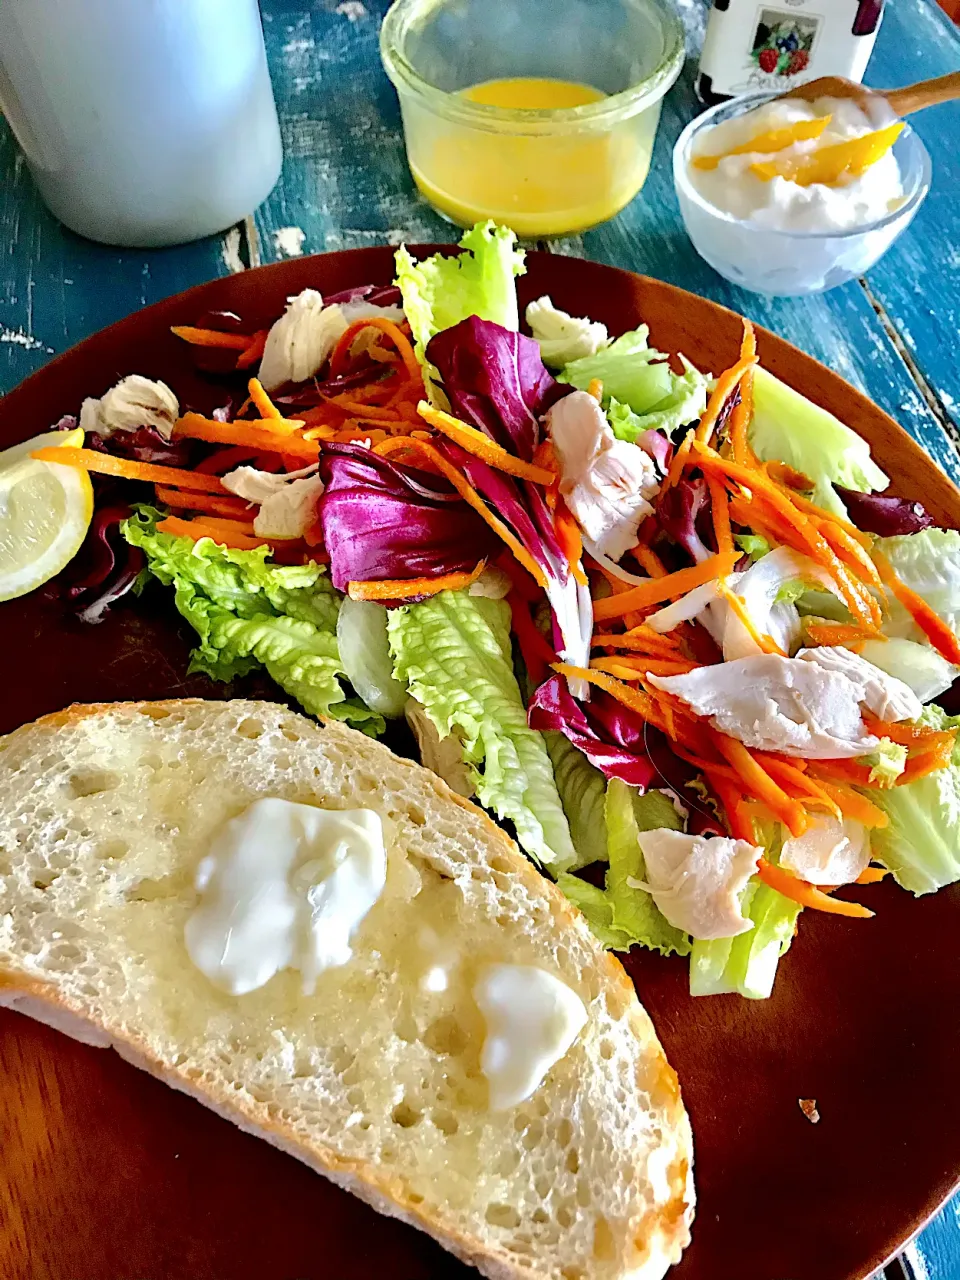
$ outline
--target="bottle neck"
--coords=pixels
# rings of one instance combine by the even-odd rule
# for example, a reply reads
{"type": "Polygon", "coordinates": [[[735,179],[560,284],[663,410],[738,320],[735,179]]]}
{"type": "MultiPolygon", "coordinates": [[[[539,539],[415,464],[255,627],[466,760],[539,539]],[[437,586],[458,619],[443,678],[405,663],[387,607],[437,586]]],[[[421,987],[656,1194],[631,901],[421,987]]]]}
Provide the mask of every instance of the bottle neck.
{"type": "Polygon", "coordinates": [[[853,32],[855,36],[869,35],[875,32],[880,22],[884,5],[884,0],[861,0],[854,23],[853,32]]]}

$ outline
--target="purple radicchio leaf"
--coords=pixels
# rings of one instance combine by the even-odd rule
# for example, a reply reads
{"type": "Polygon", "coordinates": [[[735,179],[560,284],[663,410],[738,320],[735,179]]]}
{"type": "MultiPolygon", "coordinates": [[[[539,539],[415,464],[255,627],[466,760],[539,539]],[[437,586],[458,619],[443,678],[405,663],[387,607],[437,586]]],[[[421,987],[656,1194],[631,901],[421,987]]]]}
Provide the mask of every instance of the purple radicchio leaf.
{"type": "Polygon", "coordinates": [[[324,305],[330,305],[364,301],[370,305],[385,306],[401,306],[401,290],[395,285],[378,285],[368,284],[350,288],[331,294],[324,294],[324,305]]]}
{"type": "Polygon", "coordinates": [[[492,322],[473,316],[436,335],[427,346],[427,359],[436,367],[454,414],[487,434],[494,441],[526,461],[530,461],[540,439],[539,419],[551,405],[574,388],[558,384],[543,364],[537,341],[492,322]]]}
{"type": "Polygon", "coordinates": [[[496,554],[501,545],[495,534],[442,477],[379,456],[359,444],[323,444],[320,455],[319,474],[326,488],[317,506],[325,544],[331,559],[331,576],[335,587],[344,591],[350,581],[421,578],[473,570],[481,559],[496,554]]]}
{"type": "Polygon", "coordinates": [[[700,563],[712,554],[702,535],[708,532],[703,525],[710,512],[709,488],[703,475],[691,479],[686,477],[662,493],[656,507],[656,514],[659,525],[669,538],[685,550],[695,563],[700,563]]]}
{"type": "Polygon", "coordinates": [[[127,543],[120,532],[120,523],[131,515],[130,507],[124,504],[99,507],[95,514],[81,549],[68,568],[57,580],[60,595],[70,602],[70,608],[82,621],[92,624],[101,622],[112,605],[132,589],[146,562],[142,550],[127,543]]]}
{"type": "Polygon", "coordinates": [[[86,437],[84,446],[98,452],[140,462],[161,464],[179,468],[189,468],[196,448],[196,443],[184,437],[168,441],[153,427],[146,426],[131,430],[116,430],[108,438],[91,431],[86,437]]]}
{"type": "Polygon", "coordinates": [[[636,444],[648,454],[654,461],[662,477],[667,476],[674,452],[674,447],[666,435],[659,430],[649,429],[638,436],[636,444]]]}
{"type": "Polygon", "coordinates": [[[532,729],[560,731],[608,778],[616,777],[643,790],[657,780],[658,772],[644,744],[644,722],[610,695],[601,691],[592,691],[590,704],[581,704],[570,693],[565,679],[556,675],[537,688],[529,704],[528,723],[532,729]]]}
{"type": "Polygon", "coordinates": [[[918,501],[899,498],[878,493],[868,494],[835,485],[836,490],[852,521],[861,531],[883,537],[911,534],[935,526],[935,521],[918,501]]]}

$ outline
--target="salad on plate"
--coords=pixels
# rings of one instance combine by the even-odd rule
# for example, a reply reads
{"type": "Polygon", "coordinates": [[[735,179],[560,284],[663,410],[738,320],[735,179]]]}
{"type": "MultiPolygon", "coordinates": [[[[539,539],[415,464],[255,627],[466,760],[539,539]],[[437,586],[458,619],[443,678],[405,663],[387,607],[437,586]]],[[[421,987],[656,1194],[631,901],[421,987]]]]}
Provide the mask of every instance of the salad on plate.
{"type": "Polygon", "coordinates": [[[0,455],[0,598],[14,598],[52,578],[86,623],[166,588],[197,637],[190,668],[225,682],[262,670],[301,708],[378,736],[405,719],[427,765],[490,811],[579,908],[605,946],[624,952],[635,945],[688,959],[691,993],[766,997],[804,909],[867,919],[855,889],[889,875],[914,895],[960,880],[960,723],[938,705],[960,672],[960,532],[938,528],[919,502],[887,496],[888,479],[859,435],[762,368],[748,321],[738,361],[716,375],[651,347],[646,326],[618,335],[541,297],[519,314],[515,281],[525,264],[512,232],[488,222],[464,235],[459,256],[397,254],[395,287],[362,286],[331,297],[306,288],[268,330],[252,331],[241,316],[220,312],[174,330],[199,366],[227,376],[224,404],[207,417],[180,403],[176,389],[134,371],[36,439],[0,455]]]}

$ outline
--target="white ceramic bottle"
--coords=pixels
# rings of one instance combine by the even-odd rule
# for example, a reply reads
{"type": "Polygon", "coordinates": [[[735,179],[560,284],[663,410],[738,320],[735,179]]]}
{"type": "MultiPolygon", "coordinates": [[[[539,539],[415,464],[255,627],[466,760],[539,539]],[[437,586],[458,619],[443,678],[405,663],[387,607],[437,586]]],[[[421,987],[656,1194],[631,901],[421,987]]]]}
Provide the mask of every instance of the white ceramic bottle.
{"type": "Polygon", "coordinates": [[[186,242],[223,229],[252,211],[268,195],[279,175],[282,154],[278,121],[266,61],[257,0],[0,0],[0,105],[20,143],[41,194],[52,212],[74,231],[97,241],[126,246],[155,246],[186,242]]]}

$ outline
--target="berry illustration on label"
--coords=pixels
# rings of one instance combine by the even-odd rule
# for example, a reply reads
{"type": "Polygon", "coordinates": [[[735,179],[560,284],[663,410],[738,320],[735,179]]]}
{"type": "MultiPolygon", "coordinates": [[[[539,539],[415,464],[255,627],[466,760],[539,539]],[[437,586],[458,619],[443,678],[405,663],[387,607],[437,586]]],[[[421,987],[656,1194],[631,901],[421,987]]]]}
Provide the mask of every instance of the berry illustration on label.
{"type": "Polygon", "coordinates": [[[760,15],[751,51],[751,57],[760,71],[770,76],[787,77],[798,75],[808,68],[819,22],[818,18],[793,15],[774,10],[762,9],[760,15]]]}

